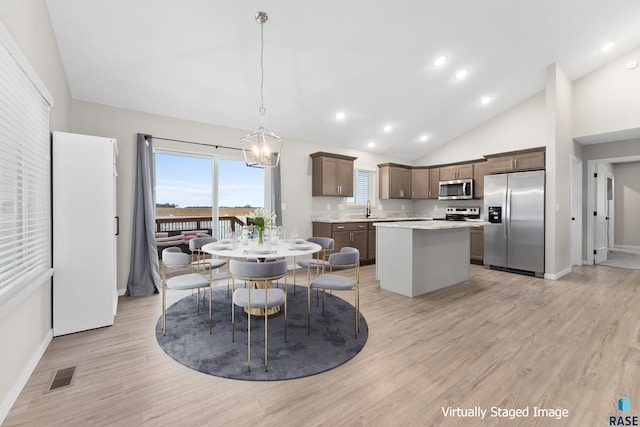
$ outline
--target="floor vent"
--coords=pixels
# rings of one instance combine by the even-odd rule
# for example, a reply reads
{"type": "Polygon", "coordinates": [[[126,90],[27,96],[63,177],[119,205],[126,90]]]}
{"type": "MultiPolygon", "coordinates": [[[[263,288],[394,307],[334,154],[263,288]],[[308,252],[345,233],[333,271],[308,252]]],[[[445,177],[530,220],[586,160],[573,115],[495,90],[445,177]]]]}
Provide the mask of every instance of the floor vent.
{"type": "Polygon", "coordinates": [[[62,369],[55,372],[49,385],[46,391],[51,391],[71,386],[73,383],[74,375],[76,370],[76,366],[62,369]]]}

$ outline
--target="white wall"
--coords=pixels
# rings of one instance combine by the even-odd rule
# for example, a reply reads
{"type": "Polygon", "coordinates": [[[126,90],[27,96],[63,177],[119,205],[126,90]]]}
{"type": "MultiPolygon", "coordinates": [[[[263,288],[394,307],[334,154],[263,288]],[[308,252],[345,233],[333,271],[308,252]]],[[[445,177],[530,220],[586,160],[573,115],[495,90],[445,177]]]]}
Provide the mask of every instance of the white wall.
{"type": "Polygon", "coordinates": [[[557,279],[571,270],[571,157],[573,153],[572,104],[572,82],[564,72],[556,63],[547,68],[546,95],[546,160],[545,253],[545,277],[557,279]]]}
{"type": "MultiPolygon", "coordinates": [[[[47,280],[0,320],[1,363],[0,368],[0,423],[4,417],[37,363],[39,354],[43,351],[51,335],[51,282],[47,280]]],[[[45,3],[41,0],[1,0],[0,5],[0,19],[55,100],[50,115],[50,126],[52,130],[68,131],[70,126],[70,114],[71,98],[54,37],[45,3]]]]}
{"type": "Polygon", "coordinates": [[[631,162],[629,163],[618,163],[613,166],[613,173],[615,177],[614,186],[614,238],[613,242],[616,247],[628,248],[633,247],[640,250],[640,222],[638,219],[638,212],[640,212],[640,162],[631,162]]]}
{"type": "Polygon", "coordinates": [[[640,128],[640,73],[640,66],[634,70],[626,70],[624,66],[629,59],[640,60],[640,49],[635,49],[593,72],[579,79],[574,82],[574,137],[580,137],[640,128]]]}
{"type": "Polygon", "coordinates": [[[414,162],[414,165],[434,165],[469,160],[481,159],[485,155],[503,152],[545,146],[545,93],[543,91],[513,107],[457,138],[450,141],[446,144],[414,162]]]}

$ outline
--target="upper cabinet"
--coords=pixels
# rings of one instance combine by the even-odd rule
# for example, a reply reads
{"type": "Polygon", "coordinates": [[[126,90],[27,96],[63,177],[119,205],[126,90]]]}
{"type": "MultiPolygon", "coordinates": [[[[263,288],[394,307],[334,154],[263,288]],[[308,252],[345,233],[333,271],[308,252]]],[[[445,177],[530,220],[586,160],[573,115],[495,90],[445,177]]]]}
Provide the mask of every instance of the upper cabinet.
{"type": "Polygon", "coordinates": [[[412,195],[412,170],[410,166],[396,164],[390,163],[378,165],[379,171],[379,199],[410,199],[412,195]]]}
{"type": "Polygon", "coordinates": [[[317,152],[309,155],[312,159],[312,196],[328,196],[353,197],[353,177],[355,157],[323,152],[317,152]]]}
{"type": "Polygon", "coordinates": [[[538,148],[484,156],[487,158],[488,168],[487,173],[490,174],[519,171],[538,170],[545,169],[545,148],[538,148]]]}
{"type": "Polygon", "coordinates": [[[481,162],[474,163],[473,167],[474,173],[473,172],[474,184],[474,199],[482,199],[484,195],[484,177],[487,173],[488,169],[488,161],[483,161],[481,162]]]}
{"type": "Polygon", "coordinates": [[[412,199],[429,199],[429,168],[415,168],[411,169],[412,183],[411,182],[412,199]]]}
{"type": "Polygon", "coordinates": [[[465,163],[467,164],[462,164],[440,167],[440,180],[445,181],[461,179],[470,179],[474,178],[473,163],[465,163]]]}
{"type": "Polygon", "coordinates": [[[440,168],[430,168],[429,171],[429,182],[428,199],[438,199],[439,194],[440,168]]]}

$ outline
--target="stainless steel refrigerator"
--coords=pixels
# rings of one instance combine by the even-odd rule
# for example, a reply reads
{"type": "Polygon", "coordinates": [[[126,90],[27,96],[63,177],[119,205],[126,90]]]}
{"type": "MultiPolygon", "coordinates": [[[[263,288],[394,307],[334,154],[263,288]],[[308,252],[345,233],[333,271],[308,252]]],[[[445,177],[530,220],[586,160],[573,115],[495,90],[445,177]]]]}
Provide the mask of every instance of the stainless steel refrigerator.
{"type": "Polygon", "coordinates": [[[545,238],[544,231],[545,197],[544,193],[545,183],[545,171],[531,171],[484,176],[484,214],[488,223],[484,228],[484,265],[488,267],[511,270],[523,273],[534,274],[540,277],[544,276],[545,238]]]}

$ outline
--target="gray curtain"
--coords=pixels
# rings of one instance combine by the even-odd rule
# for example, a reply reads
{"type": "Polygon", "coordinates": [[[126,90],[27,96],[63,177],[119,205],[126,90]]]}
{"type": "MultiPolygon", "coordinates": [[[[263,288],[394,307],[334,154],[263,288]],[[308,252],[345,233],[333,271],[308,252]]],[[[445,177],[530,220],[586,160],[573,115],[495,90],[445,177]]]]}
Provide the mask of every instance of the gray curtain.
{"type": "Polygon", "coordinates": [[[271,193],[271,205],[273,212],[276,216],[276,226],[282,226],[281,192],[281,171],[280,167],[281,163],[281,159],[277,167],[271,168],[271,186],[272,184],[271,193]]]}
{"type": "Polygon", "coordinates": [[[153,194],[153,179],[154,178],[152,136],[137,133],[137,144],[136,187],[135,192],[131,266],[125,295],[132,296],[146,296],[157,292],[160,287],[160,273],[155,234],[155,206],[153,194]]]}

